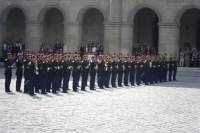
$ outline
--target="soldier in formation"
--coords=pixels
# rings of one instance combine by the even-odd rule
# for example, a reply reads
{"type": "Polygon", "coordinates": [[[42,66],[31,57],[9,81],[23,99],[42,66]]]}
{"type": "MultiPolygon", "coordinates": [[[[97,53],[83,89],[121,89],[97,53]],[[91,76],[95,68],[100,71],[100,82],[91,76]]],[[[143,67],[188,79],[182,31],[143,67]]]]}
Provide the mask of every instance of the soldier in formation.
{"type": "MultiPolygon", "coordinates": [[[[97,61],[97,53],[94,54],[89,61],[88,58],[88,53],[84,51],[83,60],[80,59],[80,53],[75,52],[73,56],[73,60],[70,56],[70,53],[63,53],[58,51],[57,50],[55,54],[47,52],[43,54],[40,50],[37,55],[35,51],[29,51],[25,54],[25,58],[23,60],[23,54],[21,50],[18,54],[18,58],[16,61],[16,91],[21,91],[21,85],[23,75],[24,77],[24,93],[31,95],[35,95],[35,93],[47,94],[51,92],[53,93],[57,93],[61,91],[68,94],[70,77],[72,76],[73,79],[72,88],[74,92],[78,92],[79,88],[79,83],[81,83],[80,90],[85,92],[88,80],[88,76],[90,76],[90,84],[89,86],[90,90],[95,90],[98,85],[100,89],[110,88],[114,88],[126,86],[139,86],[143,83],[146,85],[152,84],[156,84],[165,82],[170,81],[176,81],[177,65],[177,54],[173,58],[171,54],[169,60],[167,60],[167,54],[161,55],[152,55],[147,54],[147,56],[133,54],[131,57],[128,53],[124,58],[121,52],[117,58],[116,53],[110,54],[101,52],[97,61]],[[95,82],[97,82],[97,86],[96,86],[95,82]]],[[[12,56],[9,51],[5,60],[5,92],[11,92],[10,87],[12,72],[13,65],[12,56]]]]}

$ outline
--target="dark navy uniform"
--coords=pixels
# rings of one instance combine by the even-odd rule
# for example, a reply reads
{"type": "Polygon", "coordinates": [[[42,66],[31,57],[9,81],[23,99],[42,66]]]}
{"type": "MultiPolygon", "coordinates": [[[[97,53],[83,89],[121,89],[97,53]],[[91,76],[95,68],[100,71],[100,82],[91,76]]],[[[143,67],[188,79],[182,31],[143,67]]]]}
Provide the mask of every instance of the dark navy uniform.
{"type": "Polygon", "coordinates": [[[175,59],[173,62],[174,66],[173,73],[173,80],[176,81],[176,77],[177,69],[177,61],[175,59]]]}
{"type": "Polygon", "coordinates": [[[77,91],[78,87],[77,89],[78,85],[78,84],[80,72],[79,73],[80,69],[79,62],[74,60],[75,61],[72,61],[73,70],[72,74],[73,78],[73,91],[77,92],[77,91]]]}
{"type": "Polygon", "coordinates": [[[63,93],[67,93],[67,91],[69,88],[69,81],[71,73],[70,68],[71,68],[71,64],[70,61],[62,61],[62,68],[63,66],[62,70],[63,82],[63,93]]]}
{"type": "Polygon", "coordinates": [[[12,61],[11,60],[7,58],[6,60],[5,58],[5,66],[6,68],[4,73],[5,77],[5,92],[10,92],[10,86],[12,74],[12,61]]]}
{"type": "Polygon", "coordinates": [[[174,63],[170,58],[169,65],[169,81],[173,81],[171,80],[172,74],[173,69],[174,71],[174,63]]]}
{"type": "Polygon", "coordinates": [[[98,68],[97,72],[98,76],[97,75],[98,78],[98,82],[97,80],[98,83],[99,88],[100,87],[100,83],[101,73],[100,74],[101,70],[101,60],[99,60],[98,63],[98,68]]]}
{"type": "Polygon", "coordinates": [[[100,82],[99,81],[100,85],[100,88],[103,89],[104,89],[105,81],[105,62],[103,59],[100,64],[100,73],[101,77],[99,78],[100,82]]]}
{"type": "Polygon", "coordinates": [[[46,92],[50,92],[51,86],[52,88],[52,83],[53,79],[52,76],[52,72],[51,61],[48,61],[47,66],[48,66],[47,69],[47,73],[48,77],[47,78],[47,88],[46,92]]]}
{"type": "Polygon", "coordinates": [[[82,68],[81,73],[82,78],[81,89],[83,91],[85,91],[85,87],[87,84],[87,79],[89,71],[89,66],[88,61],[82,61],[81,68],[82,68]]]}
{"type": "Polygon", "coordinates": [[[144,63],[144,74],[145,72],[144,77],[144,81],[145,85],[148,85],[150,72],[149,63],[150,62],[146,60],[144,63]]]}
{"type": "Polygon", "coordinates": [[[23,72],[23,61],[18,59],[17,61],[16,59],[16,74],[17,78],[16,83],[16,91],[20,91],[22,78],[23,72]]]}
{"type": "Polygon", "coordinates": [[[95,61],[91,61],[90,64],[90,90],[94,90],[95,81],[97,69],[96,66],[97,66],[97,62],[95,61]]]}
{"type": "Polygon", "coordinates": [[[42,64],[41,78],[40,78],[42,81],[42,92],[40,93],[45,94],[46,94],[47,87],[48,73],[48,62],[45,62],[45,60],[42,64]]]}
{"type": "Polygon", "coordinates": [[[29,84],[28,86],[29,82],[29,78],[28,73],[29,75],[29,69],[28,65],[29,61],[30,60],[26,59],[24,61],[24,93],[28,93],[28,88],[29,84]]]}
{"type": "Polygon", "coordinates": [[[29,61],[28,65],[29,69],[29,85],[28,83],[29,87],[28,86],[29,91],[28,89],[29,95],[34,95],[34,87],[36,75],[36,71],[35,67],[36,69],[35,64],[33,61],[29,61]]]}
{"type": "Polygon", "coordinates": [[[112,87],[116,87],[116,79],[118,71],[118,62],[116,61],[112,61],[112,74],[111,83],[112,87]]]}
{"type": "Polygon", "coordinates": [[[122,79],[124,71],[124,65],[123,61],[120,60],[118,63],[118,68],[119,66],[118,73],[118,86],[121,87],[122,87],[122,79]]]}
{"type": "Polygon", "coordinates": [[[130,67],[131,65],[129,61],[124,61],[125,70],[124,73],[124,85],[127,86],[128,86],[128,79],[131,67],[130,69],[130,67]]]}
{"type": "Polygon", "coordinates": [[[144,64],[141,60],[140,62],[137,62],[137,72],[136,77],[137,85],[140,85],[141,83],[141,77],[144,73],[144,64]]]}
{"type": "Polygon", "coordinates": [[[57,93],[58,89],[59,91],[58,84],[58,64],[59,66],[58,62],[58,60],[57,62],[54,58],[54,61],[53,59],[51,63],[52,71],[52,79],[53,77],[52,86],[52,93],[57,93]]]}
{"type": "MultiPolygon", "coordinates": [[[[156,78],[157,70],[157,62],[156,61],[152,61],[152,78],[155,83],[157,82],[157,76],[156,78]]],[[[149,83],[154,84],[152,82],[149,83]]]]}
{"type": "Polygon", "coordinates": [[[106,62],[108,61],[105,62],[107,67],[105,71],[105,81],[104,79],[105,83],[105,87],[107,88],[111,88],[109,86],[110,76],[112,72],[112,63],[110,62],[106,62]]]}
{"type": "Polygon", "coordinates": [[[42,61],[40,60],[37,61],[37,66],[36,66],[38,70],[37,70],[39,74],[36,75],[35,84],[35,92],[37,92],[38,93],[41,88],[40,84],[41,85],[42,84],[41,80],[42,82],[41,75],[42,61]]]}
{"type": "Polygon", "coordinates": [[[130,74],[130,78],[131,86],[132,86],[136,85],[134,83],[135,79],[135,75],[137,71],[137,62],[135,61],[131,61],[130,64],[131,62],[130,66],[131,64],[130,74]]]}

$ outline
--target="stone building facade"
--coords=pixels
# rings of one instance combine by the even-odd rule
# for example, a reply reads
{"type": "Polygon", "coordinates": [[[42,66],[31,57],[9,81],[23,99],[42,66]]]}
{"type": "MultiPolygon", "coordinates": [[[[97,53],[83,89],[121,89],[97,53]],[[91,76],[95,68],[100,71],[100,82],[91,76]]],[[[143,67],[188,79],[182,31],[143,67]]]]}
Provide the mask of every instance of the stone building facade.
{"type": "Polygon", "coordinates": [[[188,45],[200,48],[200,0],[0,0],[0,42],[11,40],[14,41],[25,41],[26,45],[26,50],[38,50],[42,42],[47,42],[64,41],[64,50],[73,52],[78,50],[81,44],[100,42],[104,47],[104,52],[129,53],[132,51],[132,47],[139,43],[146,43],[157,48],[159,53],[164,53],[173,54],[178,53],[178,49],[188,45]]]}

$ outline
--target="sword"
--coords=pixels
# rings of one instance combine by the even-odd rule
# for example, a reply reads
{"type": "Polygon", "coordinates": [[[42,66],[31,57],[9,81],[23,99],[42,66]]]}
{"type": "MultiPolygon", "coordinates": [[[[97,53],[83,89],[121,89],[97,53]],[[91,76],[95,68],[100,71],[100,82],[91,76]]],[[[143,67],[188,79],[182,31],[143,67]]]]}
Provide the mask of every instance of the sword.
{"type": "Polygon", "coordinates": [[[97,81],[100,81],[98,80],[102,77],[100,76],[97,81]]]}
{"type": "Polygon", "coordinates": [[[25,86],[29,81],[29,80],[24,84],[25,86]]]}
{"type": "Polygon", "coordinates": [[[139,77],[141,77],[146,73],[144,73],[139,77]]]}

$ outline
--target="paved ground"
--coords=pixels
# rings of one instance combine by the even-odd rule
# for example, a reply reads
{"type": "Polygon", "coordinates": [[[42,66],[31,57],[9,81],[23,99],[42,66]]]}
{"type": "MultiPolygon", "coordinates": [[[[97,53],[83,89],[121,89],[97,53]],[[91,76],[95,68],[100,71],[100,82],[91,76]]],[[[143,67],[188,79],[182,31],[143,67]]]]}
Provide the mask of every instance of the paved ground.
{"type": "Polygon", "coordinates": [[[4,82],[3,69],[0,69],[0,133],[13,132],[23,132],[27,133],[40,132],[59,132],[100,133],[200,133],[200,77],[191,77],[177,76],[178,81],[149,86],[131,87],[112,89],[100,90],[75,93],[70,91],[69,95],[60,93],[56,95],[50,93],[46,95],[37,94],[34,98],[22,93],[15,92],[15,79],[12,80],[11,90],[14,92],[10,94],[4,93],[4,82]]]}

